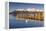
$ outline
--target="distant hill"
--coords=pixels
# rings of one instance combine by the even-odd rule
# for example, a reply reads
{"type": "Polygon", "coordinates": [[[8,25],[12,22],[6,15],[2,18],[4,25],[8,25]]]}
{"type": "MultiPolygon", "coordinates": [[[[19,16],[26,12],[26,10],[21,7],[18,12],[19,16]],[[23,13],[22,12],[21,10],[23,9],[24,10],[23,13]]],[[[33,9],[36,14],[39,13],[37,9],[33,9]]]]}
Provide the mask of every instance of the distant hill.
{"type": "Polygon", "coordinates": [[[9,14],[11,14],[15,16],[16,16],[16,10],[12,12],[9,12],[9,14]]]}

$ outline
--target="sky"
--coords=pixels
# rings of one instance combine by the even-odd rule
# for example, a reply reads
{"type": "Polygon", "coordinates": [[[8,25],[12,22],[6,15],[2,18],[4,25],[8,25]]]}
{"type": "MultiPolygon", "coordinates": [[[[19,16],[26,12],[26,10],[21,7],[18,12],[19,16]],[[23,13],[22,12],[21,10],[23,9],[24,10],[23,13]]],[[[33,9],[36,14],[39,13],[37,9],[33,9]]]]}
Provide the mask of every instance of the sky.
{"type": "Polygon", "coordinates": [[[15,11],[13,10],[20,8],[18,9],[22,9],[33,8],[41,10],[44,10],[44,4],[40,4],[28,3],[21,3],[13,2],[9,2],[9,12],[15,11]]]}

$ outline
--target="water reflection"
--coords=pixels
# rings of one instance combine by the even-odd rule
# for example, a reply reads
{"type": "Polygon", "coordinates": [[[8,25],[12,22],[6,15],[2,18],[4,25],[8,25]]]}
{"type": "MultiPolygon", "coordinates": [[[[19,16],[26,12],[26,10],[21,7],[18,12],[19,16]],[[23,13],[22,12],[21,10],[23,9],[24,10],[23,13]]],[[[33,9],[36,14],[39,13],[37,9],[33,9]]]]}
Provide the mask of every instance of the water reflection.
{"type": "Polygon", "coordinates": [[[34,21],[30,20],[32,21],[20,20],[16,20],[16,17],[10,14],[9,17],[9,28],[19,28],[30,27],[43,27],[44,26],[44,22],[42,21],[34,21]]]}

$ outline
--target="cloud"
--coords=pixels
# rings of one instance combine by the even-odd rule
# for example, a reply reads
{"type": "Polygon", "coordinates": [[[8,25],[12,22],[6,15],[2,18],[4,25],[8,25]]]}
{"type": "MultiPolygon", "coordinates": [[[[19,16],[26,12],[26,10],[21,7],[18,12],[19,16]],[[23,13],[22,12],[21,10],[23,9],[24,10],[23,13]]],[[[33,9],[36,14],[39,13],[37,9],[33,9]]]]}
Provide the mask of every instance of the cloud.
{"type": "Polygon", "coordinates": [[[16,9],[16,11],[43,11],[43,10],[32,8],[29,8],[25,9],[16,9]]]}

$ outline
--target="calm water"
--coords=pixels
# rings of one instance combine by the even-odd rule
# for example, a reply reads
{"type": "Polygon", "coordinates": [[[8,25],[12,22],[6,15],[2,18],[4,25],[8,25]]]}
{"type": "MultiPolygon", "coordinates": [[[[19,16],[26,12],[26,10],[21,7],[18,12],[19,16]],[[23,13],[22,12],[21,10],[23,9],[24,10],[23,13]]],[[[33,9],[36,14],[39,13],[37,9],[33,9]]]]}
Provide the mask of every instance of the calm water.
{"type": "Polygon", "coordinates": [[[31,27],[29,28],[34,27],[43,27],[44,26],[44,22],[42,21],[29,21],[26,23],[24,19],[24,21],[18,20],[16,20],[16,17],[12,15],[9,15],[9,28],[24,28],[31,27]]]}

